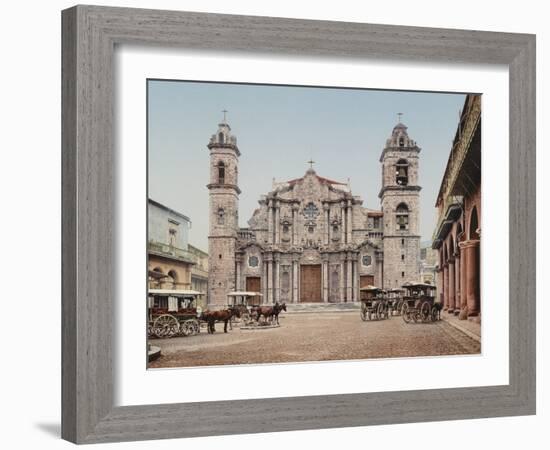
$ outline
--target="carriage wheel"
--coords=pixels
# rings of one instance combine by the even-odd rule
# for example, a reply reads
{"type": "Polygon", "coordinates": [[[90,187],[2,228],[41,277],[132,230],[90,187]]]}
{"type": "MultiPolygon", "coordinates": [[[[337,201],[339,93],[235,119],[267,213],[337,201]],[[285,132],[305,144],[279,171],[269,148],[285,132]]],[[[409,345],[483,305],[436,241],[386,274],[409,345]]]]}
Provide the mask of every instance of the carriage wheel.
{"type": "Polygon", "coordinates": [[[433,305],[431,309],[431,320],[435,322],[436,321],[438,320],[438,310],[437,306],[433,305]]]}
{"type": "Polygon", "coordinates": [[[195,320],[191,319],[184,322],[180,325],[180,332],[185,336],[189,336],[197,334],[199,332],[199,328],[198,324],[195,320]]]}
{"type": "Polygon", "coordinates": [[[153,324],[153,331],[156,336],[160,338],[165,337],[170,337],[176,334],[179,330],[179,325],[177,320],[174,316],[167,314],[160,316],[156,318],[153,324]]]}
{"type": "Polygon", "coordinates": [[[424,303],[423,301],[420,311],[420,317],[422,321],[423,322],[427,322],[429,321],[431,316],[430,312],[431,310],[431,306],[429,302],[425,301],[424,303]]]}
{"type": "Polygon", "coordinates": [[[402,314],[403,304],[404,304],[403,300],[399,300],[397,304],[397,314],[400,315],[402,314]]]}
{"type": "Polygon", "coordinates": [[[408,304],[404,303],[401,309],[401,314],[403,319],[405,323],[410,323],[411,321],[411,317],[409,309],[408,304]]]}
{"type": "Polygon", "coordinates": [[[192,332],[192,330],[189,323],[187,321],[180,324],[180,333],[184,335],[185,336],[189,336],[192,332]]]}

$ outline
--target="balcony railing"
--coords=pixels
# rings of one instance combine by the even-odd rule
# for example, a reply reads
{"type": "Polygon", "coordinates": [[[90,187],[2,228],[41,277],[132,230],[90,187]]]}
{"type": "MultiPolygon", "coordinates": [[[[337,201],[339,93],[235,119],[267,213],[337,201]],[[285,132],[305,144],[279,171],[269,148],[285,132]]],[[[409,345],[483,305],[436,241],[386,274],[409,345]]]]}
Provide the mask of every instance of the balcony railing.
{"type": "Polygon", "coordinates": [[[237,232],[238,239],[248,241],[254,241],[255,239],[255,233],[252,231],[248,229],[242,229],[237,232]]]}
{"type": "Polygon", "coordinates": [[[194,254],[187,250],[181,249],[171,245],[157,242],[152,242],[152,241],[148,243],[148,251],[155,254],[163,256],[171,257],[186,262],[193,264],[196,264],[198,258],[194,254]]]}
{"type": "Polygon", "coordinates": [[[449,230],[449,226],[458,218],[461,212],[463,203],[463,196],[446,196],[444,200],[432,238],[433,244],[433,248],[439,248],[441,240],[445,237],[449,230]]]}

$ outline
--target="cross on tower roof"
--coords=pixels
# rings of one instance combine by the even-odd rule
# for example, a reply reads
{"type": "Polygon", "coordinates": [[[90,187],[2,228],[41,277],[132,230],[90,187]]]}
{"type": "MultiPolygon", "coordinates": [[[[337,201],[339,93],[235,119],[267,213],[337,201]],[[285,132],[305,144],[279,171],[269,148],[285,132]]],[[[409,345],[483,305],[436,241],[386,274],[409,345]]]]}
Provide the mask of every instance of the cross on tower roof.
{"type": "Polygon", "coordinates": [[[306,162],[310,164],[310,169],[313,169],[313,164],[316,162],[314,161],[311,159],[308,161],[306,162]]]}
{"type": "Polygon", "coordinates": [[[226,113],[228,112],[225,108],[223,111],[222,109],[223,115],[223,120],[225,124],[226,121],[226,113]]]}
{"type": "Polygon", "coordinates": [[[397,112],[398,118],[398,122],[401,123],[401,119],[404,114],[405,113],[400,112],[398,114],[397,112]]]}

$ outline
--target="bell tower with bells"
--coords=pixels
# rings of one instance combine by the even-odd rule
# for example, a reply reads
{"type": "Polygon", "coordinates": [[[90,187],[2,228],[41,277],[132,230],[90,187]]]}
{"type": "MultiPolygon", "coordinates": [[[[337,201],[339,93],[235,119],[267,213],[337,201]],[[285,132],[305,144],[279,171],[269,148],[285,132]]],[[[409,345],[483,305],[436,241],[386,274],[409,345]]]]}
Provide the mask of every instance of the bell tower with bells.
{"type": "Polygon", "coordinates": [[[387,289],[400,287],[406,282],[412,282],[419,281],[420,271],[420,243],[419,214],[420,210],[419,197],[421,188],[418,184],[419,154],[421,150],[413,140],[408,136],[407,128],[402,122],[402,113],[398,113],[398,122],[387,141],[380,157],[382,165],[382,186],[379,194],[384,220],[383,236],[384,262],[383,287],[387,289]]]}
{"type": "Polygon", "coordinates": [[[240,152],[237,146],[237,138],[231,134],[231,129],[226,119],[227,110],[223,110],[223,121],[219,123],[216,133],[212,135],[207,146],[210,154],[210,179],[207,187],[209,191],[209,224],[208,247],[209,266],[208,305],[215,309],[223,307],[227,302],[227,293],[235,290],[235,277],[236,271],[234,259],[236,250],[237,232],[239,227],[238,214],[239,195],[241,192],[238,186],[238,167],[240,152]]]}

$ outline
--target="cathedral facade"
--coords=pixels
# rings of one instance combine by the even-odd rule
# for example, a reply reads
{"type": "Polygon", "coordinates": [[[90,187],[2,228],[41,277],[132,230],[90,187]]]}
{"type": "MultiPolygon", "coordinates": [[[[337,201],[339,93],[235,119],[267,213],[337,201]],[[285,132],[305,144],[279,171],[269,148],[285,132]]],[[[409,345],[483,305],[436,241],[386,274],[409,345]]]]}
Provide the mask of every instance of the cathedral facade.
{"type": "Polygon", "coordinates": [[[380,193],[381,211],[364,207],[362,198],[352,193],[349,184],[322,177],[311,166],[303,177],[273,184],[272,190],[259,199],[259,206],[248,221],[249,227],[239,228],[239,198],[238,167],[240,152],[230,127],[224,119],[209,142],[210,164],[209,202],[210,206],[209,245],[209,272],[208,303],[213,307],[227,305],[227,293],[236,290],[262,292],[262,302],[270,304],[275,302],[300,303],[329,302],[334,303],[359,301],[359,288],[370,284],[386,288],[398,287],[406,282],[419,280],[420,257],[418,163],[420,149],[408,135],[406,126],[398,122],[381,154],[382,176],[380,193]]]}

